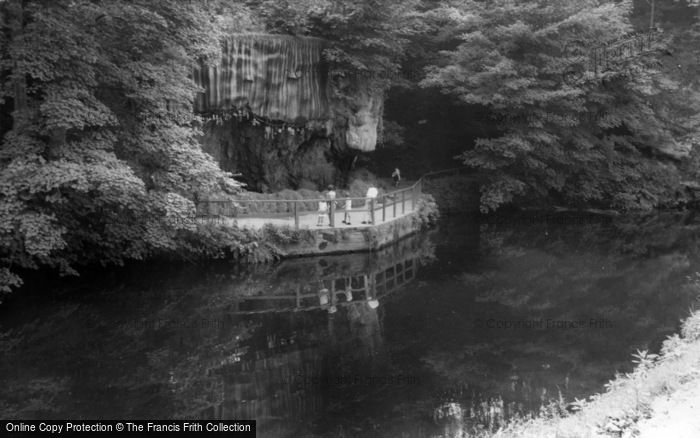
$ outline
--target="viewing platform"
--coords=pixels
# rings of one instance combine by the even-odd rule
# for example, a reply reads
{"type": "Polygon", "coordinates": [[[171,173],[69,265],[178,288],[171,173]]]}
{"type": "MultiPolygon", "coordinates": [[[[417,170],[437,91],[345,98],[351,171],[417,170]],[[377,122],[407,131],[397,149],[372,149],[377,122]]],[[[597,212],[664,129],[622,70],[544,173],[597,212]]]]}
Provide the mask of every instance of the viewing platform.
{"type": "Polygon", "coordinates": [[[426,198],[424,191],[431,179],[462,173],[466,168],[456,168],[426,174],[408,186],[385,193],[380,193],[374,198],[346,197],[336,198],[334,202],[329,199],[270,200],[266,199],[214,200],[200,202],[197,206],[197,217],[199,221],[212,223],[244,229],[262,230],[269,224],[287,231],[290,236],[289,242],[281,242],[276,246],[282,257],[305,256],[334,253],[360,252],[377,250],[416,232],[426,225],[418,212],[422,209],[436,208],[420,201],[426,198]],[[327,211],[323,212],[318,208],[321,203],[327,203],[327,211]],[[350,201],[352,208],[344,209],[346,201],[350,201]],[[350,224],[344,221],[346,212],[349,214],[350,224]],[[322,225],[319,225],[319,215],[323,215],[322,225]]]}

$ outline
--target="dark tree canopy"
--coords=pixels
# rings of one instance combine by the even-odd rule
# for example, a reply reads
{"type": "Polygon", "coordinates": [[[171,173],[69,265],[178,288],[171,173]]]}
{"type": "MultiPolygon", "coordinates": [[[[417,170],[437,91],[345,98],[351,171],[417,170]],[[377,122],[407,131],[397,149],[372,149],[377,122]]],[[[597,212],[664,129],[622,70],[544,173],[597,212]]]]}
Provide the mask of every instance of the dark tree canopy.
{"type": "Polygon", "coordinates": [[[565,1],[550,1],[447,2],[430,13],[449,23],[461,44],[454,50],[443,52],[438,65],[430,68],[424,86],[437,87],[469,104],[481,105],[491,114],[500,134],[477,140],[475,147],[462,155],[463,162],[481,171],[485,179],[482,188],[482,209],[489,210],[513,201],[530,203],[551,202],[620,209],[650,208],[672,198],[681,178],[677,161],[688,155],[695,126],[679,126],[677,113],[671,109],[677,102],[671,95],[688,95],[681,84],[665,75],[657,59],[670,40],[668,35],[655,32],[653,45],[638,56],[630,57],[593,77],[567,76],[567,71],[593,48],[631,33],[632,2],[565,1]]]}
{"type": "MultiPolygon", "coordinates": [[[[211,195],[234,197],[242,188],[199,145],[201,120],[191,109],[197,89],[190,76],[195,61],[219,57],[221,38],[230,33],[259,32],[319,37],[331,43],[323,55],[336,80],[334,90],[340,98],[359,92],[342,79],[355,74],[368,78],[371,92],[385,94],[389,86],[406,83],[399,70],[409,64],[425,71],[421,94],[436,89],[453,98],[456,105],[479,109],[491,119],[473,146],[466,141],[458,160],[473,168],[480,179],[483,212],[507,205],[645,210],[674,203],[683,188],[698,181],[698,83],[695,74],[679,74],[671,49],[680,51],[689,72],[697,70],[698,24],[679,31],[660,20],[653,47],[592,78],[566,72],[592,49],[641,29],[639,23],[648,23],[631,0],[502,0],[484,1],[272,0],[246,1],[220,0],[0,0],[0,292],[20,284],[19,271],[46,266],[70,274],[82,263],[115,263],[162,254],[203,254],[209,256],[255,247],[255,238],[237,229],[225,235],[189,221],[198,199],[211,195]]],[[[401,146],[403,127],[388,119],[385,140],[401,146]]],[[[661,16],[676,7],[665,4],[656,11],[661,16]]],[[[676,5],[693,9],[696,0],[676,5]]]]}
{"type": "MultiPolygon", "coordinates": [[[[189,77],[192,61],[202,56],[213,56],[219,48],[216,33],[211,33],[212,18],[194,2],[147,1],[11,1],[1,2],[4,37],[1,54],[2,87],[0,91],[6,107],[13,108],[11,126],[3,126],[0,186],[0,254],[6,264],[29,269],[48,264],[69,273],[75,261],[119,262],[125,258],[141,258],[162,250],[174,250],[180,245],[176,236],[191,208],[194,194],[216,191],[235,192],[239,186],[198,146],[196,123],[190,104],[196,89],[189,77]]],[[[6,268],[2,270],[3,283],[17,283],[6,268]]]]}

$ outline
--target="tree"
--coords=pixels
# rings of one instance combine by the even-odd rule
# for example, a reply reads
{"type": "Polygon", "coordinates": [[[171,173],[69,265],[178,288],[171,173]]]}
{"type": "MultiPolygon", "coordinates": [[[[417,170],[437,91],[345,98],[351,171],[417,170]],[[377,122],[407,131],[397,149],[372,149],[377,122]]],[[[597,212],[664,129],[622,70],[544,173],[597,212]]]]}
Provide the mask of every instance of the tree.
{"type": "Polygon", "coordinates": [[[420,28],[420,16],[416,11],[419,0],[402,1],[396,0],[381,1],[375,0],[287,0],[283,1],[265,0],[251,7],[256,16],[260,17],[268,32],[318,37],[328,41],[329,45],[324,51],[324,57],[332,76],[336,97],[352,99],[353,95],[367,91],[360,88],[369,86],[372,93],[383,94],[390,85],[400,80],[399,73],[400,61],[404,55],[409,36],[415,34],[420,28]]]}
{"type": "MultiPolygon", "coordinates": [[[[495,137],[478,139],[474,148],[461,155],[463,162],[478,169],[484,177],[481,202],[483,211],[493,210],[504,204],[516,201],[532,204],[544,200],[576,205],[623,209],[652,208],[671,196],[679,186],[680,175],[676,163],[688,153],[689,145],[681,141],[670,120],[655,101],[668,90],[677,90],[678,84],[659,72],[650,50],[638,56],[616,58],[607,71],[594,74],[581,70],[566,71],[572,67],[590,63],[592,51],[630,34],[633,30],[629,20],[631,1],[611,2],[561,0],[554,2],[498,0],[494,2],[445,2],[430,13],[453,22],[451,28],[461,43],[456,49],[442,52],[446,62],[430,67],[423,86],[436,87],[456,96],[464,103],[482,105],[493,117],[499,132],[495,137]]],[[[665,36],[654,33],[655,47],[664,46],[665,36]]]]}
{"type": "Polygon", "coordinates": [[[191,105],[196,87],[188,75],[196,58],[216,55],[219,45],[214,18],[195,1],[165,1],[9,0],[0,3],[2,29],[0,102],[12,110],[9,130],[3,125],[0,152],[0,261],[0,292],[19,284],[20,278],[9,269],[47,267],[59,268],[62,273],[75,273],[75,263],[120,263],[127,258],[139,259],[161,251],[175,251],[184,244],[182,234],[193,231],[192,223],[185,220],[194,210],[193,199],[199,194],[236,191],[240,188],[197,144],[197,120],[191,105]]]}

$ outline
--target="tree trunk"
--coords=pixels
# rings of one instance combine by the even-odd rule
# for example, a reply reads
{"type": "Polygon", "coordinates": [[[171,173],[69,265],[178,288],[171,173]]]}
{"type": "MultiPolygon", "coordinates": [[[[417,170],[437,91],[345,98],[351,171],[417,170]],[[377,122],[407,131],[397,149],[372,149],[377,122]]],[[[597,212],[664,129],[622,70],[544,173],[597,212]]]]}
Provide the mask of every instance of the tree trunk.
{"type": "MultiPolygon", "coordinates": [[[[15,127],[21,117],[21,113],[27,109],[26,80],[26,76],[24,71],[19,66],[18,60],[14,59],[13,71],[11,73],[14,94],[13,98],[14,106],[14,113],[13,115],[15,127]]],[[[8,14],[7,15],[8,24],[10,31],[10,44],[16,44],[23,32],[23,12],[24,14],[23,0],[11,0],[7,7],[8,14]]]]}

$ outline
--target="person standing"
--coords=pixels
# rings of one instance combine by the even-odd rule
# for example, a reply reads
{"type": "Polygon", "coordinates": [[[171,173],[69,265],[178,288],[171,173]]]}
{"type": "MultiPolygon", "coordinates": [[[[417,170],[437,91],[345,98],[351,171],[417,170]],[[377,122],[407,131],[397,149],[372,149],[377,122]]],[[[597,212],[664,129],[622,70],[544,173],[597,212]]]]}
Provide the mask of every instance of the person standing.
{"type": "Polygon", "coordinates": [[[329,214],[327,213],[328,207],[328,201],[324,200],[320,200],[318,206],[318,215],[317,226],[320,227],[324,225],[324,218],[329,214]]]}
{"type": "Polygon", "coordinates": [[[346,199],[344,203],[344,216],[343,223],[351,226],[350,211],[352,208],[352,200],[350,199],[346,199]]]}
{"type": "Polygon", "coordinates": [[[391,175],[394,181],[395,185],[395,187],[398,187],[401,179],[400,171],[398,167],[396,167],[392,173],[392,175],[391,175]]]}
{"type": "Polygon", "coordinates": [[[333,185],[329,185],[328,188],[327,196],[328,200],[328,208],[327,208],[329,219],[329,224],[334,223],[331,219],[331,214],[333,214],[333,211],[332,206],[336,201],[335,202],[336,196],[335,188],[333,185]]]}
{"type": "Polygon", "coordinates": [[[369,223],[369,224],[373,223],[372,220],[372,216],[373,216],[371,211],[372,207],[372,199],[376,198],[378,194],[378,189],[375,187],[369,187],[366,194],[366,199],[365,203],[366,211],[366,220],[362,222],[364,224],[369,223]]]}

